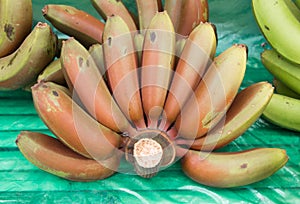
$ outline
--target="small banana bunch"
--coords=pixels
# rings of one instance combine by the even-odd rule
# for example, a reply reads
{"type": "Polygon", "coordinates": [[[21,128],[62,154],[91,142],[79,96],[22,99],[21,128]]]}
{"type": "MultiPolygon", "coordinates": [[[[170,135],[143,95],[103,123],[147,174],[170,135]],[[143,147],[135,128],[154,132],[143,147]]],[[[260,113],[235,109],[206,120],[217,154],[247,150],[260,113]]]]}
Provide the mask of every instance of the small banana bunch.
{"type": "Polygon", "coordinates": [[[265,37],[271,46],[271,49],[264,50],[261,54],[261,60],[266,69],[274,76],[274,84],[276,91],[267,107],[263,113],[264,118],[277,125],[284,128],[295,131],[300,131],[300,48],[300,43],[298,46],[300,35],[300,6],[300,1],[284,0],[253,0],[252,2],[253,10],[257,23],[265,37]]]}
{"type": "Polygon", "coordinates": [[[273,95],[273,86],[267,82],[258,82],[238,92],[246,70],[247,54],[247,46],[242,44],[234,44],[216,57],[217,38],[215,26],[208,21],[208,1],[198,0],[183,1],[166,0],[164,5],[158,0],[136,0],[138,15],[136,19],[119,0],[92,0],[92,4],[104,19],[104,23],[83,11],[67,5],[46,5],[43,10],[44,15],[56,28],[71,37],[62,41],[59,57],[50,64],[38,78],[37,82],[32,88],[32,96],[37,113],[56,137],[39,133],[24,131],[19,134],[16,143],[23,155],[32,163],[43,170],[62,178],[79,181],[91,181],[107,178],[116,172],[135,173],[146,178],[154,177],[160,170],[173,164],[176,160],[181,159],[183,171],[191,178],[198,182],[206,185],[225,188],[246,185],[264,179],[283,167],[288,160],[285,150],[277,148],[260,148],[231,153],[213,151],[226,145],[244,133],[260,116],[273,95]],[[128,168],[125,163],[122,159],[130,163],[133,168],[128,168]]]}
{"type": "Polygon", "coordinates": [[[57,39],[50,26],[45,23],[37,22],[32,31],[32,4],[31,0],[1,0],[0,3],[0,90],[13,90],[22,88],[34,82],[40,73],[54,58],[56,50],[57,39]]]}

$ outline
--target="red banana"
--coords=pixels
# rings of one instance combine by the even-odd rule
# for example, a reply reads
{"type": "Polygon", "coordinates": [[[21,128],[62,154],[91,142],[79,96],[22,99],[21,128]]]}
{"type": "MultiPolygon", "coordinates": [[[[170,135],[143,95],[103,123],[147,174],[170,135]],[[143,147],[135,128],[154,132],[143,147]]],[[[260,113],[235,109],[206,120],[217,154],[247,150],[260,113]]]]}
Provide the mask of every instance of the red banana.
{"type": "Polygon", "coordinates": [[[72,37],[74,37],[84,45],[88,47],[95,43],[102,43],[102,35],[104,27],[104,23],[92,16],[86,12],[78,9],[74,7],[66,5],[50,4],[45,6],[42,10],[44,17],[51,22],[52,25],[60,31],[72,37]]]}
{"type": "Polygon", "coordinates": [[[89,158],[93,158],[101,160],[105,159],[111,156],[119,145],[120,141],[120,136],[111,130],[100,124],[89,115],[78,105],[73,101],[68,90],[64,87],[55,84],[51,82],[40,82],[32,87],[32,94],[35,107],[40,117],[52,132],[66,145],[73,150],[82,155],[89,158]]]}

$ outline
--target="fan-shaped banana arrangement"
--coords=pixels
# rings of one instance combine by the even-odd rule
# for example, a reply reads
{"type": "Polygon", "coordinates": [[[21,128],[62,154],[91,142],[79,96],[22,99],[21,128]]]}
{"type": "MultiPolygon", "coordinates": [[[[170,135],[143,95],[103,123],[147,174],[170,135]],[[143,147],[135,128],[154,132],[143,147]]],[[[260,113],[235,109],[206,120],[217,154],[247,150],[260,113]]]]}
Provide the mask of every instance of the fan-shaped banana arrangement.
{"type": "MultiPolygon", "coordinates": [[[[224,146],[242,134],[258,119],[273,95],[273,86],[267,82],[259,82],[239,91],[245,73],[248,53],[246,44],[234,44],[216,57],[217,37],[216,28],[208,19],[208,2],[202,0],[180,1],[166,0],[163,6],[160,1],[154,0],[144,1],[136,0],[138,17],[130,13],[121,1],[111,0],[92,0],[92,4],[105,20],[101,21],[80,10],[66,5],[46,5],[42,12],[52,25],[71,37],[63,41],[59,58],[48,66],[31,89],[35,107],[40,117],[52,132],[56,139],[40,133],[23,132],[18,136],[17,145],[26,158],[41,169],[60,177],[72,180],[87,181],[102,179],[108,177],[122,168],[122,163],[127,161],[132,164],[132,169],[126,173],[134,172],[143,177],[148,178],[156,175],[160,170],[171,165],[178,159],[182,159],[182,169],[188,176],[202,184],[218,187],[231,187],[250,184],[261,180],[273,174],[287,162],[288,158],[285,151],[277,148],[264,148],[232,153],[215,153],[211,151],[224,146]],[[62,84],[56,81],[62,74],[64,79],[62,84]],[[126,161],[120,162],[122,156],[126,161]]],[[[39,45],[39,41],[33,44],[30,40],[33,47],[39,45]]]]}

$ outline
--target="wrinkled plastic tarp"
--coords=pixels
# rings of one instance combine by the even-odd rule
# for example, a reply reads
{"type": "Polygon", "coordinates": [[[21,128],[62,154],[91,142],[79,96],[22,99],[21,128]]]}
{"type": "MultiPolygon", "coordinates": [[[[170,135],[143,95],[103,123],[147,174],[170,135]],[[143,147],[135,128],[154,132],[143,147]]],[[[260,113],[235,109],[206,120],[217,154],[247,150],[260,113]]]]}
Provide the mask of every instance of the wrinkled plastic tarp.
{"type": "MultiPolygon", "coordinates": [[[[33,105],[30,93],[22,91],[15,91],[11,92],[0,92],[0,202],[37,203],[141,203],[204,203],[295,203],[300,202],[300,137],[299,133],[285,130],[270,124],[261,118],[243,135],[220,151],[235,151],[259,147],[276,147],[286,149],[290,159],[286,166],[281,169],[272,176],[260,182],[245,186],[229,189],[223,189],[213,188],[198,184],[184,175],[178,162],[151,179],[144,179],[134,175],[116,174],[109,178],[101,181],[85,183],[68,181],[51,175],[40,170],[27,161],[18,150],[15,144],[16,137],[21,130],[29,130],[50,133],[37,115],[33,105]]],[[[210,12],[210,21],[217,26],[218,38],[218,54],[235,43],[243,43],[248,45],[249,53],[246,75],[241,88],[248,86],[255,82],[262,81],[272,82],[272,76],[265,70],[260,61],[260,53],[265,49],[261,46],[265,41],[258,28],[252,14],[251,5],[251,0],[209,0],[210,12]]],[[[72,5],[89,12],[96,17],[100,18],[88,0],[77,1],[73,0],[47,0],[41,1],[33,0],[34,14],[34,22],[45,21],[41,13],[42,6],[51,3],[72,5]]],[[[130,5],[130,10],[134,12],[133,0],[127,0],[125,4],[130,5]]]]}

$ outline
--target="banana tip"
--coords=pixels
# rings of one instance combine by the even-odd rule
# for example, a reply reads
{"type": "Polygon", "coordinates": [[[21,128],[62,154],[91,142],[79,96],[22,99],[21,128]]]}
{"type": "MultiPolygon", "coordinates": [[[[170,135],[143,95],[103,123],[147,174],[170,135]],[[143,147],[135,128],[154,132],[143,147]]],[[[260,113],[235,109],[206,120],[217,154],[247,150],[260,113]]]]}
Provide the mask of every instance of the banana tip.
{"type": "Polygon", "coordinates": [[[26,134],[27,131],[21,131],[18,135],[15,141],[15,142],[18,146],[18,143],[21,138],[24,134],[26,134]]]}
{"type": "Polygon", "coordinates": [[[47,15],[48,11],[48,5],[45,5],[42,9],[42,15],[47,15]]]}
{"type": "Polygon", "coordinates": [[[32,86],[31,85],[31,89],[32,91],[38,89],[40,86],[45,84],[45,81],[43,80],[38,80],[37,83],[32,86]]]}
{"type": "Polygon", "coordinates": [[[36,26],[40,28],[44,28],[48,26],[48,24],[44,22],[38,22],[36,26]]]}

